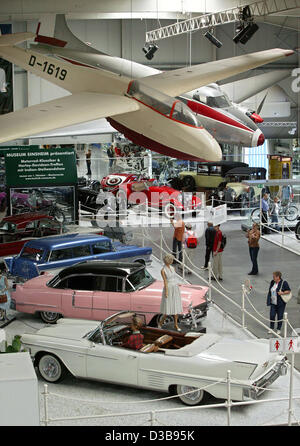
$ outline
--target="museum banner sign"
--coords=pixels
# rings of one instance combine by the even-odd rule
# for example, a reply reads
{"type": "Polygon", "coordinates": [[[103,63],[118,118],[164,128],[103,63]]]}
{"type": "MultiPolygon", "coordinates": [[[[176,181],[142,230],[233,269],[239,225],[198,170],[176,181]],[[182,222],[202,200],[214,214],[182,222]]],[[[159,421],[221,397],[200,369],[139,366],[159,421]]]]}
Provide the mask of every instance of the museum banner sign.
{"type": "Polygon", "coordinates": [[[47,149],[26,147],[28,148],[14,148],[6,151],[5,156],[6,180],[8,187],[25,186],[27,187],[41,185],[50,186],[69,184],[77,184],[77,174],[75,153],[73,148],[57,148],[47,149]]]}

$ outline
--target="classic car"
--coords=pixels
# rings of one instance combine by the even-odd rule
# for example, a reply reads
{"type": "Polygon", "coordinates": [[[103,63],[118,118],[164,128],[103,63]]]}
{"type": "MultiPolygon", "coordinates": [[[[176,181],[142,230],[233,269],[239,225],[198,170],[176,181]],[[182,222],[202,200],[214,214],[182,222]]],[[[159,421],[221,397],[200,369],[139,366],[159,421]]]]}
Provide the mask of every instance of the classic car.
{"type": "MultiPolygon", "coordinates": [[[[111,192],[116,196],[117,204],[123,209],[129,206],[140,205],[146,204],[151,208],[157,209],[163,212],[167,218],[173,217],[175,212],[195,212],[200,209],[202,202],[198,197],[188,194],[185,196],[179,191],[169,186],[157,184],[157,180],[151,179],[141,178],[137,175],[130,174],[126,176],[124,175],[115,174],[105,177],[105,186],[103,190],[103,203],[107,196],[106,192],[111,192]]],[[[101,190],[97,198],[97,202],[101,203],[101,190]]]]}
{"type": "Polygon", "coordinates": [[[145,178],[140,175],[131,173],[130,174],[124,173],[116,174],[110,174],[102,178],[101,183],[100,181],[101,188],[105,191],[113,191],[117,192],[118,188],[121,184],[129,182],[133,182],[145,180],[146,181],[154,181],[154,179],[149,180],[145,178]]]}
{"type": "Polygon", "coordinates": [[[203,192],[211,190],[216,188],[224,181],[226,173],[230,170],[237,167],[248,167],[248,164],[242,162],[228,161],[222,161],[218,162],[201,162],[197,163],[197,171],[181,171],[176,179],[176,184],[178,184],[178,179],[180,180],[179,185],[179,189],[187,191],[193,191],[197,190],[203,192]]]}
{"type": "Polygon", "coordinates": [[[241,209],[241,215],[245,214],[247,208],[258,207],[261,190],[258,186],[249,186],[243,183],[244,181],[251,180],[262,180],[266,178],[266,168],[242,167],[238,167],[233,169],[232,169],[226,173],[224,180],[211,194],[214,198],[214,206],[226,203],[228,208],[237,209],[241,209]]]}
{"type": "Polygon", "coordinates": [[[83,261],[99,259],[107,260],[128,261],[128,260],[150,264],[152,251],[152,247],[141,247],[134,245],[126,245],[119,242],[112,242],[108,237],[90,234],[74,234],[46,237],[26,242],[18,256],[4,258],[7,270],[15,279],[22,278],[26,280],[37,276],[43,271],[61,269],[79,262],[83,261]]]}
{"type": "Polygon", "coordinates": [[[35,237],[40,237],[58,234],[65,232],[65,228],[51,216],[40,213],[26,213],[22,214],[4,217],[0,223],[0,257],[4,256],[18,254],[26,242],[35,237]]]}
{"type": "Polygon", "coordinates": [[[122,346],[130,334],[130,320],[134,313],[122,312],[111,316],[100,323],[86,320],[62,319],[54,326],[48,326],[39,330],[34,334],[23,334],[20,341],[29,352],[42,378],[51,383],[55,383],[63,379],[68,372],[76,377],[113,383],[156,391],[177,394],[182,403],[192,406],[202,403],[210,396],[226,400],[228,390],[227,371],[231,371],[230,395],[232,400],[240,401],[257,398],[281,375],[286,374],[287,368],[284,356],[269,352],[269,340],[240,340],[221,337],[215,334],[203,334],[190,332],[185,334],[151,327],[144,324],[140,330],[144,337],[144,346],[139,350],[132,350],[122,346]]]}
{"type": "MultiPolygon", "coordinates": [[[[148,324],[157,325],[161,319],[160,306],[163,287],[163,281],[155,280],[143,265],[139,263],[126,263],[107,261],[91,261],[81,263],[64,269],[54,276],[47,273],[18,285],[12,293],[12,307],[18,311],[34,314],[39,313],[43,320],[49,323],[55,323],[61,316],[65,317],[101,320],[118,311],[125,310],[130,310],[144,313],[148,324]]],[[[183,313],[179,319],[179,324],[182,318],[185,326],[193,323],[200,324],[201,320],[207,314],[207,304],[206,295],[208,288],[198,285],[180,285],[183,309],[183,313]]]]}

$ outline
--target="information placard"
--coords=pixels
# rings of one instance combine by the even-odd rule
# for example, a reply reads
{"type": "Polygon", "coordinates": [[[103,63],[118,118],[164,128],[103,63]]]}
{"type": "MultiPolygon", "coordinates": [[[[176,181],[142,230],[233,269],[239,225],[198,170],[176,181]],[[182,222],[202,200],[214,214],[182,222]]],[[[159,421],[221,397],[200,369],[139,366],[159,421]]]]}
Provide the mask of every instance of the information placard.
{"type": "Polygon", "coordinates": [[[5,153],[6,181],[8,187],[24,186],[29,187],[37,185],[48,185],[46,186],[69,184],[76,184],[77,180],[76,160],[75,153],[73,148],[55,148],[51,149],[31,148],[21,148],[9,150],[5,153]]]}

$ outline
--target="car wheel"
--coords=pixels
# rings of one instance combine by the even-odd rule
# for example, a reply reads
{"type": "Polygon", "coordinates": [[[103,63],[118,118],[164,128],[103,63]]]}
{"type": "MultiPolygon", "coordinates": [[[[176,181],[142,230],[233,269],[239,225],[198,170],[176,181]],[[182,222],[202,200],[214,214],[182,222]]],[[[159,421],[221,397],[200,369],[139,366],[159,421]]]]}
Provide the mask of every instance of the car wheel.
{"type": "Polygon", "coordinates": [[[58,313],[54,312],[50,312],[42,311],[41,313],[40,311],[40,316],[43,321],[49,324],[53,324],[57,322],[57,320],[62,316],[58,313]]]}
{"type": "Polygon", "coordinates": [[[176,388],[176,392],[179,398],[183,404],[190,406],[194,406],[204,402],[207,397],[206,391],[198,389],[195,387],[183,385],[177,385],[176,388]],[[191,393],[186,393],[189,392],[191,393]],[[181,395],[184,394],[186,395],[181,395]]]}
{"type": "Polygon", "coordinates": [[[191,176],[185,176],[183,179],[182,184],[184,189],[188,191],[194,191],[196,187],[196,183],[194,178],[191,176]]]}
{"type": "Polygon", "coordinates": [[[295,230],[295,234],[297,239],[300,240],[300,222],[298,223],[297,224],[295,230]]]}
{"type": "Polygon", "coordinates": [[[298,208],[295,206],[290,206],[287,210],[287,215],[286,213],[285,218],[289,221],[293,221],[297,218],[298,214],[298,208]]]}
{"type": "Polygon", "coordinates": [[[251,214],[251,218],[252,222],[257,223],[261,222],[260,221],[260,208],[257,208],[253,210],[251,214]]]}
{"type": "MultiPolygon", "coordinates": [[[[167,315],[164,321],[164,325],[174,324],[174,320],[173,316],[169,315],[167,315]]],[[[164,314],[158,314],[155,320],[155,326],[158,327],[161,323],[163,315],[164,314]]]]}
{"type": "Polygon", "coordinates": [[[59,359],[55,356],[51,354],[44,354],[39,360],[38,364],[38,368],[39,372],[43,379],[49,382],[54,383],[58,382],[65,377],[67,371],[65,367],[59,359]]]}
{"type": "Polygon", "coordinates": [[[175,214],[176,214],[177,210],[176,206],[172,203],[168,203],[168,204],[163,206],[163,214],[167,219],[174,218],[175,214]]]}

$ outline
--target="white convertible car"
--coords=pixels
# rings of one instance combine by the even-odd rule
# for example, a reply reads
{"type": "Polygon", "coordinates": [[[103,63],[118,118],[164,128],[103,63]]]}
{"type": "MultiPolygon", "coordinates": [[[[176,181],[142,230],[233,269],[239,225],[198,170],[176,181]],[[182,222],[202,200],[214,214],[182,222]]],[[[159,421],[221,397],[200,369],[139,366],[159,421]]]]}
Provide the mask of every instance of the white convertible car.
{"type": "Polygon", "coordinates": [[[134,313],[120,312],[100,322],[74,319],[61,319],[55,324],[41,329],[34,334],[23,334],[22,342],[31,355],[41,375],[46,381],[54,383],[62,379],[67,371],[79,378],[84,378],[132,386],[164,392],[177,393],[181,401],[188,405],[195,405],[203,402],[209,394],[226,400],[227,390],[227,371],[231,370],[231,399],[241,401],[250,398],[256,398],[274,381],[287,370],[284,357],[269,352],[269,342],[265,340],[254,340],[240,341],[233,339],[225,339],[213,334],[187,333],[186,334],[145,326],[140,329],[144,337],[144,345],[141,350],[131,350],[121,346],[130,334],[130,321],[134,313]]]}

